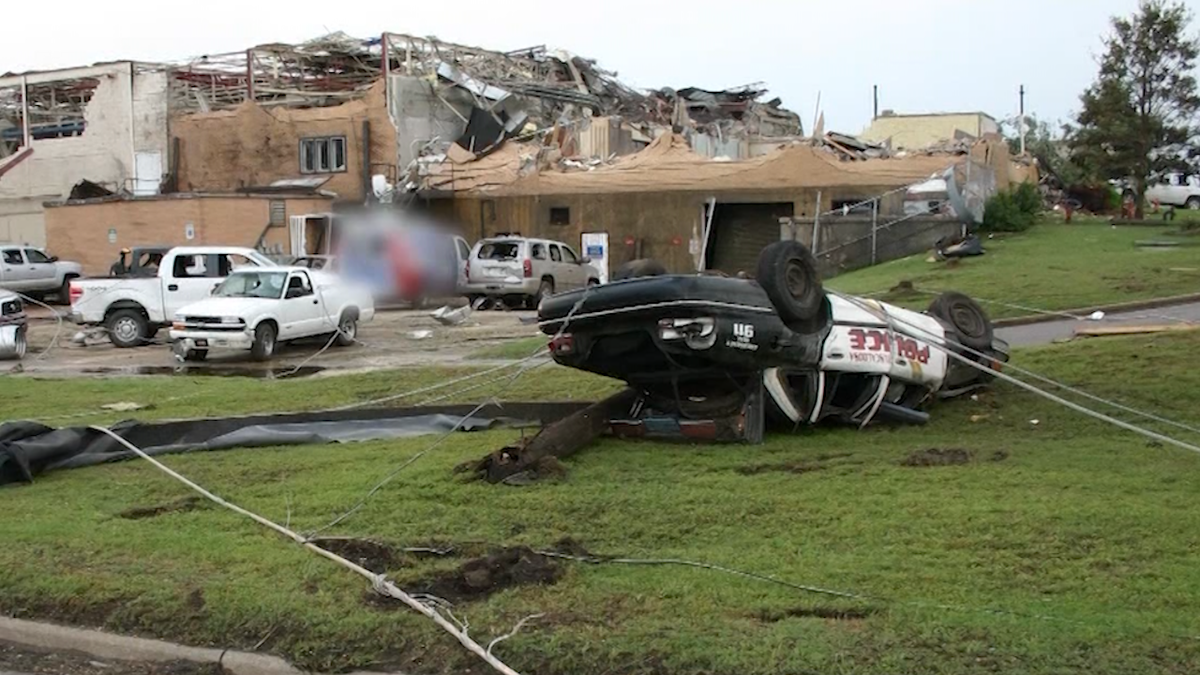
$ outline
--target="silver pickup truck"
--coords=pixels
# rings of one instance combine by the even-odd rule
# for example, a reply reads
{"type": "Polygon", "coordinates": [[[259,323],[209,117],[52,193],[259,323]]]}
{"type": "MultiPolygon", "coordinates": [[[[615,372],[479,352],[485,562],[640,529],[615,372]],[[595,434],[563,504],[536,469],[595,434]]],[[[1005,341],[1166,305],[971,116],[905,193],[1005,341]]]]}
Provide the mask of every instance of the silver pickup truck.
{"type": "Polygon", "coordinates": [[[61,302],[68,302],[70,281],[82,276],[82,268],[78,263],[61,261],[38,248],[14,244],[0,243],[0,288],[33,296],[57,295],[61,302]]]}

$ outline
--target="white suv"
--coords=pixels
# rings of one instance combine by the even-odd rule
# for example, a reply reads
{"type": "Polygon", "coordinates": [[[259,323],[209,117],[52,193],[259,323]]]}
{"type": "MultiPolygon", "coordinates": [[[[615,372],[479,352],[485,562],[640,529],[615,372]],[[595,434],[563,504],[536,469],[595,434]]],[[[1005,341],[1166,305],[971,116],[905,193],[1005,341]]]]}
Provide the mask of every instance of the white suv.
{"type": "Polygon", "coordinates": [[[534,308],[544,296],[600,283],[600,274],[588,258],[578,256],[570,246],[562,242],[513,236],[501,236],[477,241],[466,264],[466,294],[473,300],[481,296],[502,297],[511,306],[521,301],[534,308]]]}

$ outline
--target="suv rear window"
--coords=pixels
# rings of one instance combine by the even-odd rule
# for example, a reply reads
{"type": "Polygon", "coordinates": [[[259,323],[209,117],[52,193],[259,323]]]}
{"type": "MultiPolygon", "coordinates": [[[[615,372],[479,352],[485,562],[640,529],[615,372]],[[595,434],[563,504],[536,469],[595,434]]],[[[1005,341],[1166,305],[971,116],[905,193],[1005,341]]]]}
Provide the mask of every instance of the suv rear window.
{"type": "Polygon", "coordinates": [[[477,259],[486,260],[514,260],[518,258],[520,254],[521,242],[511,241],[497,241],[495,242],[486,242],[481,246],[477,255],[477,259]]]}

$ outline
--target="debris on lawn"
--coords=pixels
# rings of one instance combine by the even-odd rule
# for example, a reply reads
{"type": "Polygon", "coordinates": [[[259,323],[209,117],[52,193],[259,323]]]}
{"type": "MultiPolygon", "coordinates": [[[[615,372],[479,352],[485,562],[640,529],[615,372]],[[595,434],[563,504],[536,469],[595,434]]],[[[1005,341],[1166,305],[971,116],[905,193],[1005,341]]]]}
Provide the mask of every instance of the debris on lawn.
{"type": "Polygon", "coordinates": [[[936,260],[941,261],[958,258],[980,256],[985,254],[980,238],[973,234],[961,234],[944,237],[936,242],[934,250],[934,256],[936,260]]]}
{"type": "Polygon", "coordinates": [[[419,330],[417,331],[413,331],[408,334],[408,337],[413,340],[424,340],[433,337],[433,330],[419,330]]]}
{"type": "Polygon", "coordinates": [[[505,589],[525,585],[552,585],[562,577],[564,570],[556,561],[527,547],[513,547],[495,550],[488,555],[470,560],[455,569],[437,573],[427,578],[404,584],[409,593],[429,595],[451,602],[459,602],[479,600],[505,589]]]}
{"type": "MultiPolygon", "coordinates": [[[[584,408],[556,422],[544,426],[536,435],[491,453],[481,459],[459,465],[455,471],[494,483],[505,482],[521,473],[531,480],[546,475],[560,476],[562,472],[561,464],[546,462],[547,458],[562,459],[584,449],[609,429],[610,420],[627,412],[637,400],[637,394],[630,388],[584,408]]],[[[509,484],[521,484],[525,479],[517,478],[509,484]]]]}
{"type": "Polygon", "coordinates": [[[167,514],[188,512],[210,508],[209,503],[201,497],[191,496],[163,504],[145,507],[132,507],[117,514],[120,518],[130,520],[138,520],[156,517],[167,514]]]}
{"type": "Polygon", "coordinates": [[[101,405],[100,408],[104,410],[116,412],[129,412],[154,408],[153,404],[143,404],[127,401],[101,405]]]}
{"type": "Polygon", "coordinates": [[[470,305],[466,305],[456,308],[452,308],[449,306],[444,306],[432,312],[430,316],[443,325],[450,326],[456,326],[461,325],[466,322],[470,315],[472,310],[470,305]]]}
{"type": "Polygon", "coordinates": [[[1155,333],[1197,330],[1200,325],[1194,324],[1143,324],[1141,325],[1101,326],[1091,327],[1079,327],[1074,330],[1074,335],[1078,337],[1099,337],[1150,334],[1155,333]]]}

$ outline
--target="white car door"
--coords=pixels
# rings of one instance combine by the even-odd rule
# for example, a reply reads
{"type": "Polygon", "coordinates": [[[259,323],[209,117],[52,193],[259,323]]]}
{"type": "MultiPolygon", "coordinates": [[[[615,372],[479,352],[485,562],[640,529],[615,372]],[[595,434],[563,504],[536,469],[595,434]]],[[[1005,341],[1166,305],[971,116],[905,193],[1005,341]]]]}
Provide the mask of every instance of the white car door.
{"type": "Polygon", "coordinates": [[[30,271],[21,248],[5,248],[0,253],[0,287],[16,291],[24,291],[30,288],[30,271]]]}
{"type": "Polygon", "coordinates": [[[160,269],[159,274],[163,288],[164,317],[173,317],[180,308],[209,297],[223,278],[219,275],[217,255],[175,255],[170,269],[160,269]]]}
{"type": "Polygon", "coordinates": [[[281,324],[279,338],[285,340],[314,335],[322,332],[322,325],[326,323],[324,310],[315,292],[309,276],[306,272],[293,272],[288,279],[280,313],[281,324]]]}

